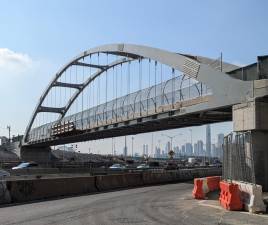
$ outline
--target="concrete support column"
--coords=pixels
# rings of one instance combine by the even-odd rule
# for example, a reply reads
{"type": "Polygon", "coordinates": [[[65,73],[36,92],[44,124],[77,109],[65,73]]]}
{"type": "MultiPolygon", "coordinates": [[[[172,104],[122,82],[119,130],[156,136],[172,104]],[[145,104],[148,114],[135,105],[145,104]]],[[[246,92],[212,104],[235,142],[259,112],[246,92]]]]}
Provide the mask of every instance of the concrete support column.
{"type": "Polygon", "coordinates": [[[268,191],[268,104],[267,99],[263,98],[264,99],[253,100],[253,101],[237,105],[233,107],[233,112],[234,132],[241,132],[250,131],[250,139],[246,141],[245,150],[245,155],[249,155],[249,151],[252,151],[253,161],[251,171],[255,175],[255,179],[256,183],[262,185],[264,191],[268,191]]]}
{"type": "Polygon", "coordinates": [[[32,147],[22,146],[21,149],[21,159],[24,161],[33,161],[43,165],[48,165],[53,160],[53,156],[51,153],[51,149],[48,145],[48,147],[32,147]]]}
{"type": "Polygon", "coordinates": [[[260,131],[254,130],[252,131],[251,132],[251,138],[253,154],[254,166],[254,171],[255,175],[256,183],[262,185],[264,191],[268,191],[268,131],[260,131]]]}

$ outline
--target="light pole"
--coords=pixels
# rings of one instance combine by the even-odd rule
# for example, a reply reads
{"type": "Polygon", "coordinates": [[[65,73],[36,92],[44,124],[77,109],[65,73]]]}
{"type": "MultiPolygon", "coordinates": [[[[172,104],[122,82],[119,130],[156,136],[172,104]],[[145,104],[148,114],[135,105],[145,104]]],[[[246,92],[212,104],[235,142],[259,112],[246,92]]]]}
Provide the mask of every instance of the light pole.
{"type": "Polygon", "coordinates": [[[11,131],[11,126],[9,125],[8,124],[7,128],[9,135],[9,143],[11,140],[11,133],[10,135],[11,131]]]}
{"type": "Polygon", "coordinates": [[[170,136],[165,134],[161,134],[162,136],[166,136],[166,137],[170,138],[171,147],[171,151],[173,147],[173,138],[178,137],[176,136],[183,135],[181,133],[173,136],[170,136]]]}
{"type": "Polygon", "coordinates": [[[133,157],[133,146],[134,136],[132,136],[132,159],[133,157]]]}
{"type": "Polygon", "coordinates": [[[112,136],[112,156],[114,153],[114,138],[112,136]]]}

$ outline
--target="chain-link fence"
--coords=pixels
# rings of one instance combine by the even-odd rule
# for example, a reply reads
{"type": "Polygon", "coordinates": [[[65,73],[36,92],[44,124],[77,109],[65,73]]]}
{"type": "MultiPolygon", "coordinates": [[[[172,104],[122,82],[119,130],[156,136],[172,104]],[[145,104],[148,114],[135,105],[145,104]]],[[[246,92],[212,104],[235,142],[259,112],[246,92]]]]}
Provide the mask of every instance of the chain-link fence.
{"type": "Polygon", "coordinates": [[[248,182],[255,183],[254,162],[254,156],[252,148],[251,132],[241,132],[237,133],[231,133],[224,138],[223,150],[224,148],[223,161],[223,180],[235,180],[248,182]]]}

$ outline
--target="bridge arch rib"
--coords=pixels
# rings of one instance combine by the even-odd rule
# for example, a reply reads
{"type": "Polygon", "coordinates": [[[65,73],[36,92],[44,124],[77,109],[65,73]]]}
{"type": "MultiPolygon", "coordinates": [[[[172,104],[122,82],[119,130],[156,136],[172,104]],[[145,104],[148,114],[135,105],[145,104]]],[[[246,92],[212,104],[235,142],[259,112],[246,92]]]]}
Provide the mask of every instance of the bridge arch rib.
{"type": "Polygon", "coordinates": [[[87,50],[83,52],[61,68],[56,74],[42,95],[33,113],[25,132],[24,138],[24,142],[26,142],[34,121],[39,112],[51,112],[60,114],[60,119],[64,117],[67,112],[77,98],[87,86],[99,76],[111,68],[125,63],[143,58],[147,58],[169,66],[174,69],[178,70],[190,77],[205,84],[213,90],[214,99],[222,101],[231,94],[240,99],[244,98],[245,94],[245,82],[232,78],[227,74],[213,68],[206,64],[210,59],[202,57],[194,57],[145,46],[128,44],[113,44],[109,45],[105,45],[87,50]],[[91,67],[98,70],[84,82],[80,84],[75,84],[59,82],[58,80],[67,69],[73,65],[91,67]],[[76,90],[65,106],[60,108],[46,107],[42,106],[43,103],[52,87],[64,87],[76,89],[76,90]],[[101,53],[123,57],[125,57],[106,65],[86,64],[79,61],[87,57],[96,54],[101,54],[101,53]]]}

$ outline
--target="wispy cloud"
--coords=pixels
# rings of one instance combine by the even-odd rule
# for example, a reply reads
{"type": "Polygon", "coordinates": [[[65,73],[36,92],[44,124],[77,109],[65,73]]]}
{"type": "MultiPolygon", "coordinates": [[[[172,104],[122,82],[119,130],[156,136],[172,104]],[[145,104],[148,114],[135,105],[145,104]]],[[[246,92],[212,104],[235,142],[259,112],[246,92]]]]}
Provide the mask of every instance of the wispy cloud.
{"type": "Polygon", "coordinates": [[[0,48],[0,76],[2,75],[19,74],[23,73],[29,69],[32,68],[33,64],[33,60],[30,57],[30,56],[26,54],[13,51],[7,48],[0,48]]]}

